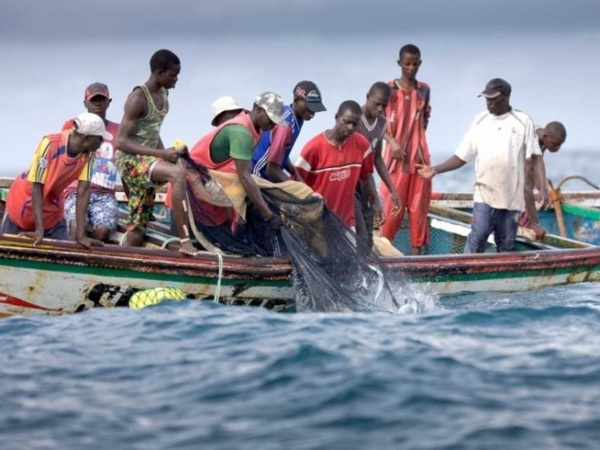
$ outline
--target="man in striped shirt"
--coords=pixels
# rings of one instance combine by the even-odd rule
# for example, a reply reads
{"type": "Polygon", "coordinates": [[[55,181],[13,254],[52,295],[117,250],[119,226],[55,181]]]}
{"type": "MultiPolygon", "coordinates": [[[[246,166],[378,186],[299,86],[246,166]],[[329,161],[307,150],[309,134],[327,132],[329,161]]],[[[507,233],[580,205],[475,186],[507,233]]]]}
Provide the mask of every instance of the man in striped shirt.
{"type": "Polygon", "coordinates": [[[45,238],[65,240],[69,238],[64,212],[63,191],[73,181],[78,179],[76,218],[77,228],[76,241],[88,248],[97,242],[85,236],[86,214],[90,196],[90,182],[92,171],[91,161],[95,152],[105,140],[112,140],[113,136],[106,131],[104,121],[95,114],[85,112],[76,117],[73,122],[73,129],[44,136],[36,151],[30,168],[15,179],[7,195],[6,212],[2,226],[2,233],[21,234],[34,239],[34,245],[40,243],[45,238]]]}
{"type": "Polygon", "coordinates": [[[387,219],[381,228],[381,235],[392,242],[402,223],[405,211],[408,211],[411,247],[411,254],[416,255],[421,254],[430,241],[428,215],[431,192],[431,181],[418,176],[416,164],[430,164],[430,156],[426,134],[426,130],[431,112],[430,101],[430,86],[416,78],[422,61],[419,48],[411,43],[400,48],[398,63],[402,76],[389,82],[392,93],[386,111],[386,116],[389,121],[388,132],[385,137],[388,144],[385,150],[384,157],[390,176],[401,202],[398,214],[393,213],[395,206],[392,194],[386,184],[382,183],[380,189],[383,199],[383,211],[387,219]]]}

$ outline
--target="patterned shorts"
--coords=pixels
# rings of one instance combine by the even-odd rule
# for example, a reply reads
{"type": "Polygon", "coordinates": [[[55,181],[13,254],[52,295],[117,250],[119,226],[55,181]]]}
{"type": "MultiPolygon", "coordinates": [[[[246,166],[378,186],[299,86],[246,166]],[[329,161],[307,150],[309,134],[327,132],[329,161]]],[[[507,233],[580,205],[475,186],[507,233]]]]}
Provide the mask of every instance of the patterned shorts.
{"type": "Polygon", "coordinates": [[[129,193],[127,231],[131,231],[135,229],[145,232],[146,228],[154,209],[154,201],[156,190],[156,186],[151,179],[151,173],[157,162],[157,158],[131,157],[127,157],[117,163],[122,180],[128,185],[130,191],[129,193]]]}
{"type": "MultiPolygon", "coordinates": [[[[114,195],[106,192],[92,192],[90,198],[87,214],[87,221],[92,224],[95,229],[98,225],[103,225],[113,231],[117,230],[117,210],[118,206],[117,201],[114,195]]],[[[74,192],[65,198],[64,211],[67,224],[76,219],[76,201],[77,193],[74,192]]]]}

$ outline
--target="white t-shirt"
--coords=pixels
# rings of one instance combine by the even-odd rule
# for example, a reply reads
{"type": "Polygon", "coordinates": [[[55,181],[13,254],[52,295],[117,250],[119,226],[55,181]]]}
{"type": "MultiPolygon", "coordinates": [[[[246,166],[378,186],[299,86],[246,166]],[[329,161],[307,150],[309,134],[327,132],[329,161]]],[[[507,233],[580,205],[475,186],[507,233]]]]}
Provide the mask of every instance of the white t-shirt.
{"type": "Polygon", "coordinates": [[[500,116],[493,115],[486,111],[478,114],[456,151],[454,155],[466,162],[477,154],[477,159],[475,165],[476,177],[474,193],[474,201],[485,203],[493,208],[520,211],[525,210],[524,193],[524,171],[525,159],[531,159],[532,155],[542,155],[534,128],[534,123],[528,115],[520,111],[513,109],[507,113],[500,116]]]}

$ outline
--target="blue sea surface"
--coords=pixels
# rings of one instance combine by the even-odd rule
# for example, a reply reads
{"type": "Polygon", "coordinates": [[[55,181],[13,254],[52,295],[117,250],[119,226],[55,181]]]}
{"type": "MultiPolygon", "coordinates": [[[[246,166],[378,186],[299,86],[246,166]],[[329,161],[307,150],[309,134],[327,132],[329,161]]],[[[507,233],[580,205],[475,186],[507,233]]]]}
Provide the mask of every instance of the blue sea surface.
{"type": "Polygon", "coordinates": [[[230,307],[199,301],[166,302],[141,310],[99,308],[79,314],[56,317],[14,317],[0,321],[0,448],[7,449],[427,449],[598,448],[600,432],[600,284],[590,283],[515,294],[474,294],[440,298],[425,292],[411,294],[411,303],[396,313],[277,313],[258,308],[230,307]]]}

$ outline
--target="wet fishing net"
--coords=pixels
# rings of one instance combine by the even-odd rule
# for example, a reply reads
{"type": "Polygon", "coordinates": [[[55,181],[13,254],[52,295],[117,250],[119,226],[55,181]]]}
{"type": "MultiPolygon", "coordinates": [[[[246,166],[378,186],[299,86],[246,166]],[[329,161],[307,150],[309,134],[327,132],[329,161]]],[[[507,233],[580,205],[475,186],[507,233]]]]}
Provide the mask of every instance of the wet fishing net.
{"type": "Polygon", "coordinates": [[[270,256],[287,255],[291,262],[296,305],[297,311],[397,311],[405,302],[399,288],[403,283],[396,274],[392,274],[378,256],[358,241],[354,232],[334,213],[325,204],[323,199],[303,183],[292,181],[275,184],[254,176],[268,207],[282,219],[283,227],[273,230],[262,218],[253,205],[247,204],[244,190],[237,175],[211,171],[187,158],[187,188],[190,207],[190,223],[194,237],[204,249],[228,254],[270,256]]]}

